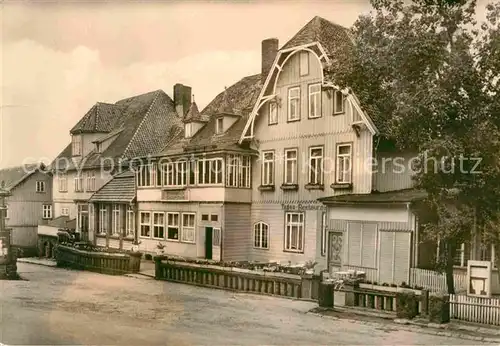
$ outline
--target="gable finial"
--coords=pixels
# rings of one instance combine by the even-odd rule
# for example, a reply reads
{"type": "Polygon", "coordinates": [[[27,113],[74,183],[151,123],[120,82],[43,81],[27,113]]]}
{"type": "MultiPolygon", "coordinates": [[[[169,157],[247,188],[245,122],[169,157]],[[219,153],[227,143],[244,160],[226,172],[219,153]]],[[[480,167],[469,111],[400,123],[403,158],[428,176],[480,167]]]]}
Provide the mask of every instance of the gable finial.
{"type": "Polygon", "coordinates": [[[195,96],[196,95],[192,94],[192,101],[194,104],[195,100],[195,96]]]}

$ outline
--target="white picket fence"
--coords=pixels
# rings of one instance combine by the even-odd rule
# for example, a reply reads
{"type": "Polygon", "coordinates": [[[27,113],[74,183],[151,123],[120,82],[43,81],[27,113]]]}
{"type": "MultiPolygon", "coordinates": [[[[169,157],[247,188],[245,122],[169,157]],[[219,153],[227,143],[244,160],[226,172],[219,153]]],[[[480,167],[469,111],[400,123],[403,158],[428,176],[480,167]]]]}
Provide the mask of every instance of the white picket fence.
{"type": "MultiPolygon", "coordinates": [[[[416,268],[410,268],[410,286],[420,286],[432,292],[447,292],[446,278],[445,274],[434,271],[416,268]]],[[[467,273],[460,274],[454,273],[454,280],[455,292],[465,292],[467,289],[467,273]]]]}
{"type": "Polygon", "coordinates": [[[500,326],[500,299],[490,298],[471,297],[464,295],[450,295],[450,318],[471,322],[500,326]]]}

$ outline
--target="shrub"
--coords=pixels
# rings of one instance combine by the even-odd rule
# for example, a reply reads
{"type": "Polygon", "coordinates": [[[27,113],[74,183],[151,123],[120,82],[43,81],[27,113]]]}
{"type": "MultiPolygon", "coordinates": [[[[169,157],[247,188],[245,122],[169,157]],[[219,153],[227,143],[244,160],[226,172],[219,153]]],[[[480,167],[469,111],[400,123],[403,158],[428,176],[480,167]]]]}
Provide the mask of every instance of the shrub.
{"type": "Polygon", "coordinates": [[[436,323],[448,323],[450,320],[450,312],[449,295],[429,295],[429,308],[428,312],[429,316],[429,321],[436,323]]]}
{"type": "Polygon", "coordinates": [[[397,287],[397,285],[393,283],[389,285],[391,286],[389,287],[397,287]]]}
{"type": "Polygon", "coordinates": [[[415,317],[418,313],[418,298],[413,291],[403,291],[396,294],[396,313],[398,318],[402,318],[411,319],[415,317]]]}
{"type": "Polygon", "coordinates": [[[152,255],[150,254],[145,254],[145,259],[148,260],[152,260],[152,255]]]}

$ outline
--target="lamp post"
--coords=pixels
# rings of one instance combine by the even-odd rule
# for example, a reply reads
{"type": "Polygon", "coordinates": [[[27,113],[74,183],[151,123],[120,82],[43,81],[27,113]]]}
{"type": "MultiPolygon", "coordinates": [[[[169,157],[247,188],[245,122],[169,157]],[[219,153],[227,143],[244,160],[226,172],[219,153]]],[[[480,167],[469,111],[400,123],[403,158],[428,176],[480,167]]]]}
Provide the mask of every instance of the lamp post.
{"type": "Polygon", "coordinates": [[[16,259],[11,250],[11,238],[10,229],[7,229],[5,220],[7,207],[5,203],[5,198],[11,195],[9,191],[5,189],[5,183],[3,180],[0,184],[0,279],[12,279],[17,276],[16,259]]]}

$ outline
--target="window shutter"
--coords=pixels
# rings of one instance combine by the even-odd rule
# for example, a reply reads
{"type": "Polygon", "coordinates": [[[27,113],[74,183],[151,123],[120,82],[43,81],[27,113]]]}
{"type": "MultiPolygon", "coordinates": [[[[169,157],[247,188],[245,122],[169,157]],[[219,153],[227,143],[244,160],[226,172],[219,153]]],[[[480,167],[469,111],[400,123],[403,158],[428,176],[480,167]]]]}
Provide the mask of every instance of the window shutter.
{"type": "Polygon", "coordinates": [[[379,284],[388,283],[392,283],[393,279],[393,256],[394,236],[394,232],[386,231],[380,231],[380,246],[379,269],[379,284]]]}
{"type": "Polygon", "coordinates": [[[394,232],[395,237],[394,258],[394,283],[398,284],[398,285],[404,282],[408,284],[408,274],[410,263],[410,232],[398,231],[400,232],[394,232]]]}
{"type": "Polygon", "coordinates": [[[375,268],[376,266],[376,253],[377,243],[376,245],[377,237],[377,225],[370,223],[364,223],[362,229],[362,249],[361,247],[362,255],[362,261],[361,265],[364,267],[375,268]]]}
{"type": "Polygon", "coordinates": [[[349,246],[348,253],[348,264],[354,266],[361,266],[361,223],[356,223],[352,222],[348,224],[348,242],[349,246]]]}

